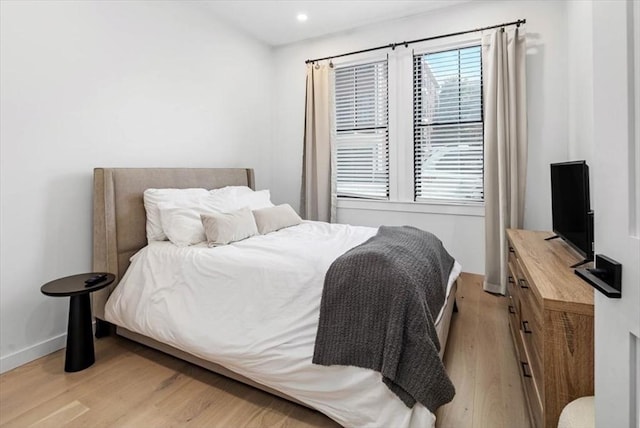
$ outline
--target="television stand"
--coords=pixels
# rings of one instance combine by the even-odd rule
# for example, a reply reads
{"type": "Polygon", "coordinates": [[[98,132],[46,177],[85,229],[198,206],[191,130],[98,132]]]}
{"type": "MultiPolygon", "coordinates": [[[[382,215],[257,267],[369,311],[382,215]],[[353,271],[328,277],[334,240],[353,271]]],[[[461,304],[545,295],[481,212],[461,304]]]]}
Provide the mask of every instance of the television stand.
{"type": "MultiPolygon", "coordinates": [[[[570,266],[570,268],[576,268],[589,262],[593,262],[593,258],[585,258],[585,259],[581,261],[570,266]]],[[[559,235],[553,235],[543,239],[546,241],[550,241],[562,237],[559,235]]]]}
{"type": "Polygon", "coordinates": [[[572,268],[577,268],[577,267],[587,263],[593,261],[593,259],[585,259],[580,262],[574,264],[569,267],[572,268]]]}

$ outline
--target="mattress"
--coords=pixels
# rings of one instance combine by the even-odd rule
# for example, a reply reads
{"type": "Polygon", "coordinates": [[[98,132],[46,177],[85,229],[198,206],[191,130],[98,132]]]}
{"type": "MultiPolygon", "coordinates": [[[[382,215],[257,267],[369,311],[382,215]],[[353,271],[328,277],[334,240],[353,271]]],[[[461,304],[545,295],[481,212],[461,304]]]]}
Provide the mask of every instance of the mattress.
{"type": "MultiPolygon", "coordinates": [[[[337,257],[376,234],[375,228],[312,222],[304,223],[269,234],[253,237],[227,246],[208,248],[204,244],[188,247],[178,247],[168,242],[153,242],[132,257],[130,267],[108,301],[105,310],[107,321],[217,364],[290,396],[324,413],[344,426],[373,427],[383,426],[406,427],[429,427],[434,425],[435,416],[419,403],[410,409],[383,384],[379,373],[366,369],[344,366],[321,366],[311,364],[325,272],[337,257]]],[[[449,278],[448,291],[460,272],[460,266],[456,263],[449,278]]]]}

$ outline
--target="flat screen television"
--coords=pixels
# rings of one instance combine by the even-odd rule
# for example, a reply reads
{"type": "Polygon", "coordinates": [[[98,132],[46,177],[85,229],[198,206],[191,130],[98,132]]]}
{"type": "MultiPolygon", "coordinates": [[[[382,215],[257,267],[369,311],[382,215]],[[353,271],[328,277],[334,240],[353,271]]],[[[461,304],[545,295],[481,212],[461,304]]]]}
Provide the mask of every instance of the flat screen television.
{"type": "Polygon", "coordinates": [[[565,241],[584,257],[584,261],[573,266],[574,267],[587,262],[593,260],[593,213],[590,208],[589,175],[589,170],[585,161],[574,161],[570,162],[556,163],[551,164],[552,225],[554,233],[565,241]]]}

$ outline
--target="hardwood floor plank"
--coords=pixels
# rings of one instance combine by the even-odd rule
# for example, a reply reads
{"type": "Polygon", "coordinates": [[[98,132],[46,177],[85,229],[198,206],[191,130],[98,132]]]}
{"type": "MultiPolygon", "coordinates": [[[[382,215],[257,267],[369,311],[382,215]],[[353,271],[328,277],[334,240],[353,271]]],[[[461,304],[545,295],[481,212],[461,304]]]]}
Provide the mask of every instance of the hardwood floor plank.
{"type": "Polygon", "coordinates": [[[456,394],[452,402],[441,407],[436,413],[436,427],[471,427],[473,423],[474,404],[476,391],[475,387],[477,346],[479,310],[478,295],[470,285],[475,278],[469,274],[465,274],[458,280],[458,292],[456,298],[459,311],[453,315],[450,333],[444,357],[445,366],[456,389],[456,394]]]}
{"type": "Polygon", "coordinates": [[[51,414],[31,425],[32,428],[43,428],[47,427],[56,428],[67,424],[88,411],[90,411],[88,407],[76,400],[63,407],[51,414]]]}
{"type": "MultiPolygon", "coordinates": [[[[63,372],[64,349],[6,373],[0,376],[0,427],[46,426],[69,427],[190,427],[302,427],[306,428],[337,427],[336,423],[320,413],[208,371],[120,337],[108,337],[96,341],[96,364],[78,373],[63,372]]],[[[437,410],[436,427],[441,428],[496,427],[528,428],[528,419],[509,330],[504,298],[485,293],[482,289],[482,276],[464,273],[460,278],[457,299],[459,310],[453,317],[444,362],[456,389],[455,400],[437,410]]]]}
{"type": "Polygon", "coordinates": [[[504,369],[502,365],[504,350],[496,346],[499,342],[498,327],[501,320],[507,321],[502,313],[502,306],[499,301],[505,298],[483,293],[488,295],[479,297],[480,306],[485,310],[478,320],[478,339],[477,343],[475,388],[474,415],[473,428],[489,427],[494,428],[509,428],[513,425],[505,425],[505,397],[502,390],[502,378],[504,369]]]}

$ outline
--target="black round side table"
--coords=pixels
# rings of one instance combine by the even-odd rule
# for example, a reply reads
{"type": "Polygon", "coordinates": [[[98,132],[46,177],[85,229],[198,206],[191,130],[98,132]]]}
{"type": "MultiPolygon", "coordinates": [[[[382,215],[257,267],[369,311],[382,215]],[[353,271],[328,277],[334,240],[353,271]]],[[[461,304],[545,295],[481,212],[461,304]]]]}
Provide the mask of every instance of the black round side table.
{"type": "Polygon", "coordinates": [[[70,300],[65,361],[65,372],[71,372],[80,371],[92,365],[95,361],[95,356],[92,331],[92,320],[90,298],[90,293],[106,287],[115,280],[115,275],[109,273],[98,272],[80,274],[61,278],[44,284],[41,288],[42,293],[49,296],[62,297],[70,296],[70,300]]]}

